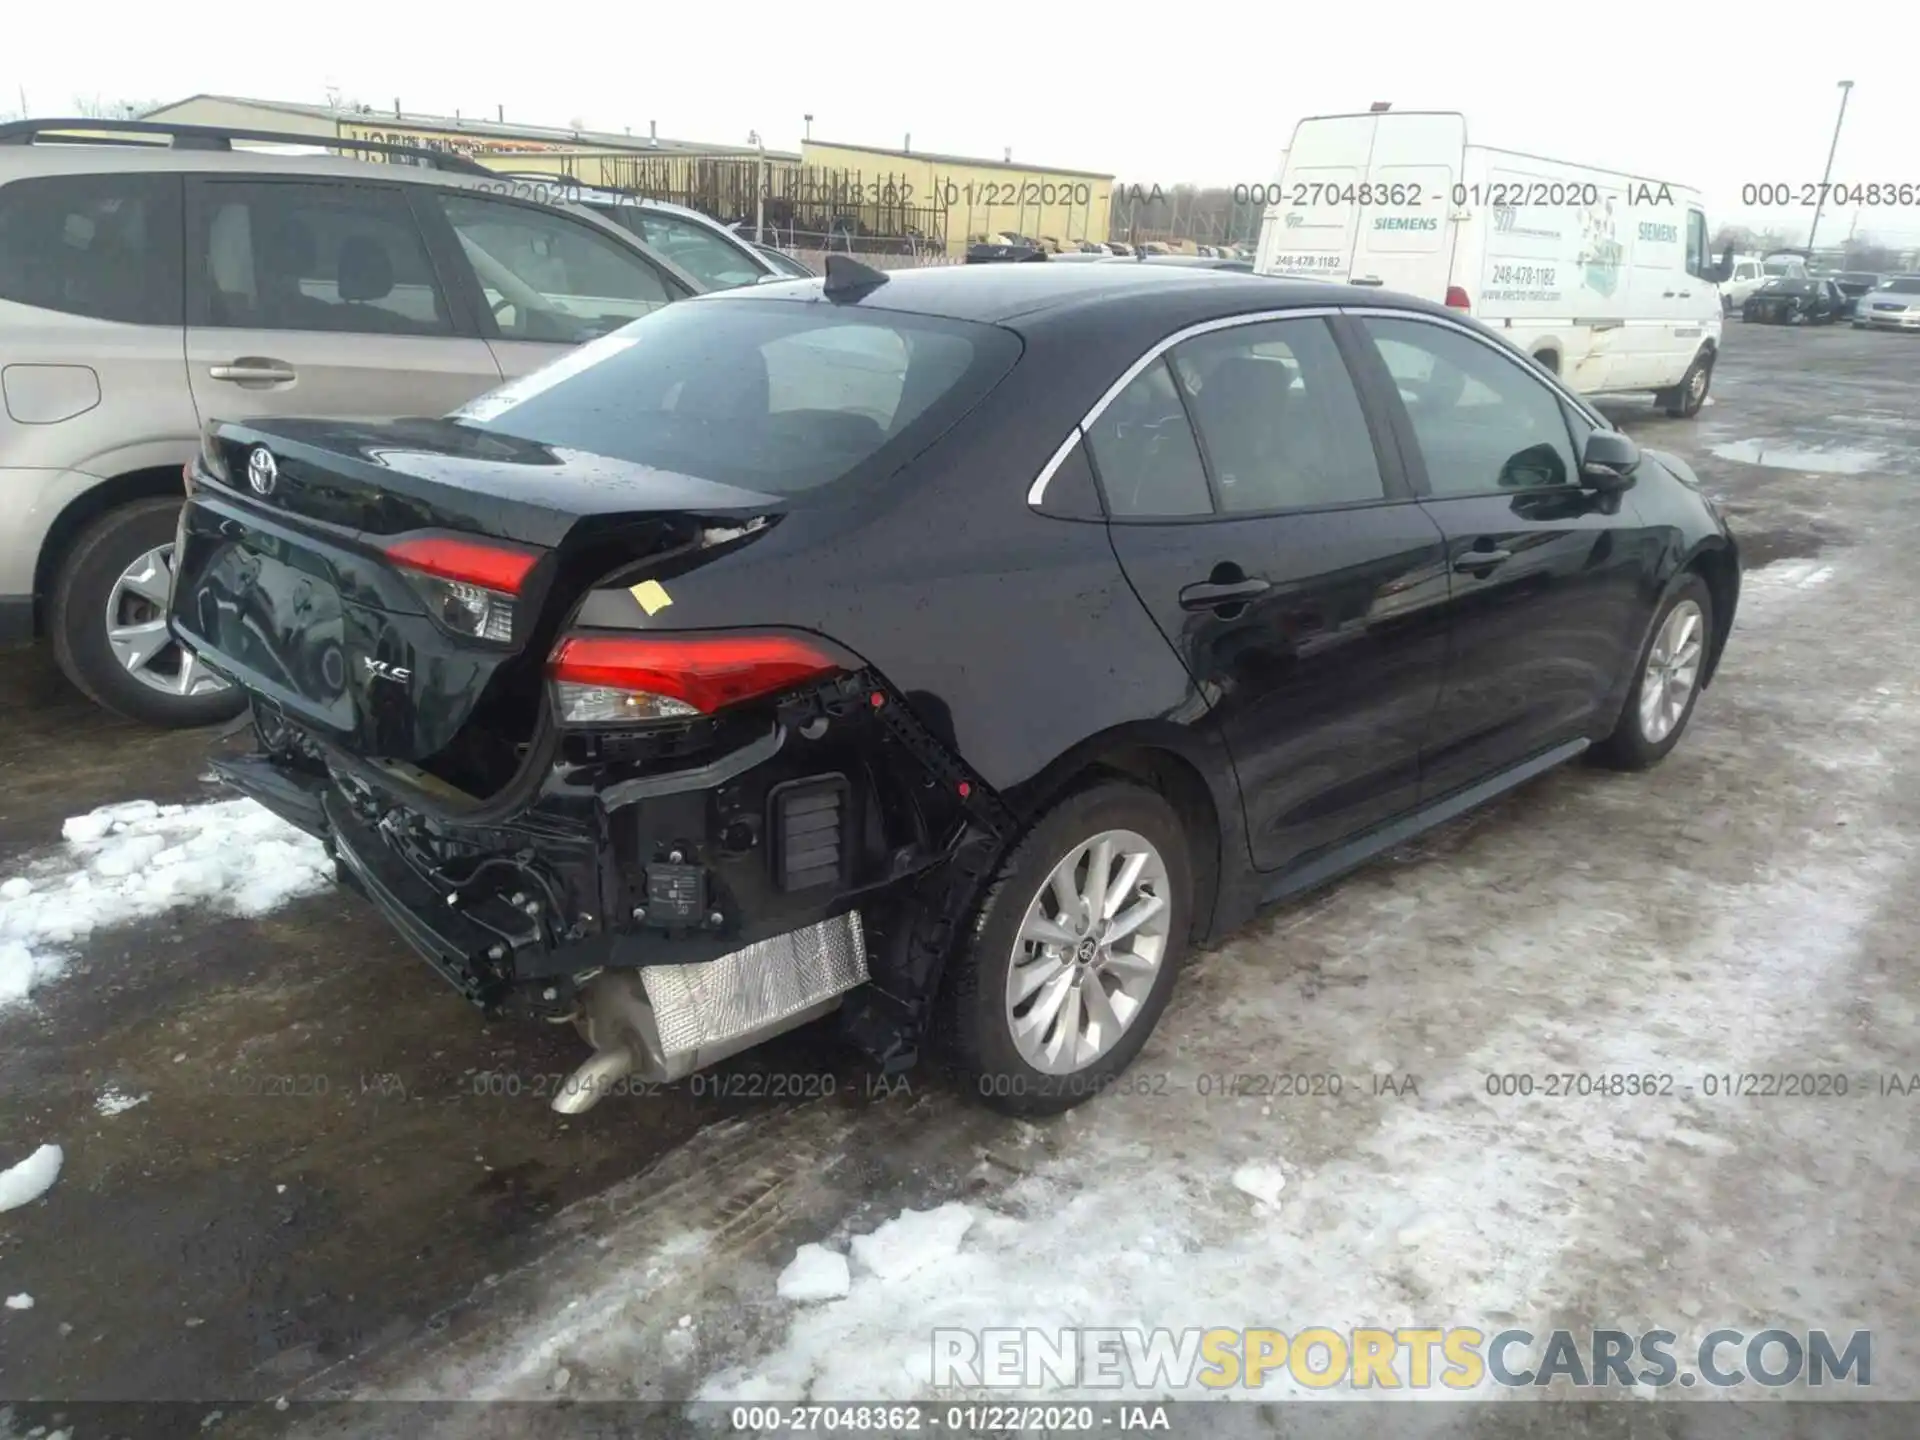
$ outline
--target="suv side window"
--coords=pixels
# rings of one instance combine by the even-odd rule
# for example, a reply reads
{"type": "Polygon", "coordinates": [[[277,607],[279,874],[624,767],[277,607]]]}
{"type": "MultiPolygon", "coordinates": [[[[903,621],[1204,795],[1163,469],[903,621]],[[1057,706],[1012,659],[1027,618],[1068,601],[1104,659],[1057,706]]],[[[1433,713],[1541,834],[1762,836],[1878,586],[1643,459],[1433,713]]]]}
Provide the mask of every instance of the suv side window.
{"type": "Polygon", "coordinates": [[[1164,357],[1156,360],[1122,390],[1087,430],[1085,440],[1107,500],[1108,513],[1115,518],[1146,518],[1209,514],[1213,508],[1199,451],[1182,402],[1164,357]]]}
{"type": "Polygon", "coordinates": [[[1362,321],[1397,388],[1425,464],[1430,489],[1435,496],[1483,494],[1570,484],[1578,467],[1560,400],[1548,386],[1473,337],[1441,324],[1368,317],[1362,321]]]}
{"type": "Polygon", "coordinates": [[[255,180],[236,182],[209,178],[198,181],[198,203],[191,243],[196,324],[224,328],[435,336],[452,334],[451,314],[404,196],[395,188],[356,184],[255,180]]]}
{"type": "Polygon", "coordinates": [[[440,192],[436,197],[475,273],[484,299],[503,339],[575,344],[604,335],[678,298],[660,275],[637,254],[591,227],[559,212],[456,192],[440,192]]]}
{"type": "Polygon", "coordinates": [[[1367,426],[1347,368],[1324,321],[1314,317],[1234,327],[1186,341],[1171,351],[1171,368],[1182,386],[1224,513],[1322,507],[1382,500],[1386,494],[1367,426]]]}
{"type": "Polygon", "coordinates": [[[177,326],[182,323],[183,279],[180,244],[180,180],[176,175],[120,174],[27,177],[0,187],[0,299],[74,315],[124,323],[177,326]]]}

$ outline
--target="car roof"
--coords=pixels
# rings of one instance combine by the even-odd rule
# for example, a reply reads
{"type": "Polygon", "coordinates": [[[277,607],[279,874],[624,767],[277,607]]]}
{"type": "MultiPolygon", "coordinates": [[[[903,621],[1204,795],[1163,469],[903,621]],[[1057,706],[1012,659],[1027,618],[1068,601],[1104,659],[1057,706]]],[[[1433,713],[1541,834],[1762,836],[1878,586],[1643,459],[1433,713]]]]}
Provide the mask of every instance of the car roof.
{"type": "MultiPolygon", "coordinates": [[[[1044,263],[934,266],[890,271],[886,284],[836,299],[833,303],[1002,325],[1018,320],[1025,329],[1042,318],[1124,304],[1134,297],[1189,295],[1195,319],[1253,311],[1335,305],[1398,308],[1453,316],[1458,314],[1408,295],[1320,282],[1278,279],[1212,268],[1134,264],[1056,266],[1044,263]]],[[[815,302],[825,299],[825,279],[793,280],[698,297],[699,303],[752,299],[815,302]]]]}

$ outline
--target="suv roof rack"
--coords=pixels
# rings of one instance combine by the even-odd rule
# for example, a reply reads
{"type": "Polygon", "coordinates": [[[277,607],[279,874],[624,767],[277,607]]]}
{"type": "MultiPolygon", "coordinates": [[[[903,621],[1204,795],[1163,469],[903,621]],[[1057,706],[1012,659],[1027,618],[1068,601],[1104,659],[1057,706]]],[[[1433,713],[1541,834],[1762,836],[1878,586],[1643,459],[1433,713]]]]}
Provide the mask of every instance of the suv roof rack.
{"type": "Polygon", "coordinates": [[[301,145],[327,149],[361,151],[407,157],[437,169],[459,173],[491,176],[498,173],[463,155],[406,144],[194,124],[125,119],[55,118],[0,123],[0,145],[31,145],[41,136],[62,135],[61,143],[100,144],[128,143],[111,137],[149,135],[169,138],[175,150],[233,151],[235,140],[301,145]],[[74,132],[111,132],[111,136],[74,132]]]}

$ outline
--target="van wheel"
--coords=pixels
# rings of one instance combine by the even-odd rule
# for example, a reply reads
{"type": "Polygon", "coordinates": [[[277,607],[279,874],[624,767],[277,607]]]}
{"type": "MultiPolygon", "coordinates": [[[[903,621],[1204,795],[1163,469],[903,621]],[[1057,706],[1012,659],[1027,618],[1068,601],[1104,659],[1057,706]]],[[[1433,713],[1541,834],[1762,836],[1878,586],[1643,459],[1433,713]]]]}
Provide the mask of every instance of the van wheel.
{"type": "Polygon", "coordinates": [[[96,703],[142,723],[170,728],[208,725],[237,716],[247,705],[244,693],[201,665],[166,629],[166,609],[172,581],[173,547],[181,500],[155,497],[122,506],[96,519],[81,533],[60,568],[49,601],[49,630],[57,663],[72,683],[96,703]]]}
{"type": "Polygon", "coordinates": [[[1192,872],[1185,828],[1165,798],[1135,784],[1111,780],[1072,795],[1043,817],[998,868],[970,933],[950,961],[940,997],[943,1038],[965,1079],[986,1104],[1005,1113],[1028,1116],[1060,1113],[1099,1093],[1137,1057],[1167,1004],[1185,950],[1191,921],[1192,872]]]}
{"type": "Polygon", "coordinates": [[[1704,350],[1698,354],[1677,386],[1659,393],[1658,398],[1667,414],[1679,418],[1692,418],[1698,415],[1708,396],[1713,368],[1713,354],[1704,350]]]}

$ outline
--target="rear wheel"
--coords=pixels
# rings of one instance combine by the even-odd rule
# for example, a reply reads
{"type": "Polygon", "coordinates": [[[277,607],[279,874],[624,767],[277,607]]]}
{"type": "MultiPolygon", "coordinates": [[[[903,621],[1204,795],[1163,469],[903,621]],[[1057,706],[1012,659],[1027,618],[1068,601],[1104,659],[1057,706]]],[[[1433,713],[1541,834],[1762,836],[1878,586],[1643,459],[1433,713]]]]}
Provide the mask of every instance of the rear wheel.
{"type": "Polygon", "coordinates": [[[1190,929],[1192,880],[1187,836],[1177,815],[1159,793],[1114,780],[1072,795],[1045,816],[1000,865],[970,934],[950,963],[941,995],[945,1038],[964,1075],[987,1105],[1011,1114],[1040,1115],[1061,1112],[1098,1093],[1129,1065],[1142,1048],[1168,1002],[1190,929]]]}
{"type": "Polygon", "coordinates": [[[1712,636],[1712,599],[1702,578],[1690,572],[1662,603],[1639,661],[1639,672],[1615,730],[1593,751],[1597,759],[1615,769],[1644,770],[1659,762],[1677,744],[1692,715],[1712,636]]]}
{"type": "Polygon", "coordinates": [[[174,533],[181,502],[172,498],[154,498],[122,506],[96,519],[80,534],[60,569],[50,597],[49,629],[56,660],[67,677],[93,701],[142,723],[172,728],[211,724],[234,717],[245,707],[245,694],[205,668],[168,633],[165,616],[171,587],[174,533]]]}
{"type": "Polygon", "coordinates": [[[1659,401],[1669,415],[1679,418],[1693,418],[1703,408],[1710,389],[1713,366],[1712,352],[1703,350],[1695,358],[1678,385],[1659,394],[1659,401]]]}

